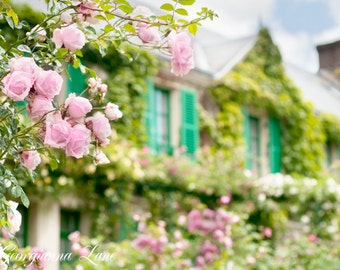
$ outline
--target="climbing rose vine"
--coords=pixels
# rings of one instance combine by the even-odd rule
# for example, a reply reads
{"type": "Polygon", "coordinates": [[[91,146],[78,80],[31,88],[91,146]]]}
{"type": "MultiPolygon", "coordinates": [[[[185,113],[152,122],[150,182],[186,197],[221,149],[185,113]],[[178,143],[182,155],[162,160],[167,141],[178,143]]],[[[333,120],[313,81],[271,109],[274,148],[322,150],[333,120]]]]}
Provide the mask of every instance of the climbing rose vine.
{"type": "MultiPolygon", "coordinates": [[[[90,66],[85,66],[81,60],[83,47],[89,46],[98,50],[104,57],[109,47],[115,47],[119,53],[125,54],[123,43],[159,51],[167,56],[171,62],[171,71],[178,76],[186,75],[194,66],[193,53],[189,34],[195,34],[202,20],[216,16],[213,11],[204,8],[191,19],[184,18],[187,14],[186,7],[194,4],[195,0],[174,0],[161,6],[158,15],[146,7],[133,5],[126,0],[84,0],[80,1],[60,0],[46,0],[47,10],[40,23],[32,27],[18,16],[8,1],[0,0],[0,21],[6,23],[14,34],[25,31],[25,36],[19,35],[14,42],[7,42],[4,31],[0,32],[0,40],[5,41],[0,44],[0,206],[0,218],[3,235],[11,239],[19,229],[21,222],[21,215],[16,209],[18,199],[28,208],[29,201],[19,182],[20,179],[34,179],[36,169],[42,160],[48,158],[53,169],[59,165],[55,153],[56,149],[64,151],[65,155],[76,159],[91,155],[95,164],[104,164],[110,162],[101,149],[110,143],[111,127],[110,121],[114,121],[122,117],[123,113],[119,108],[119,96],[115,104],[111,102],[105,104],[103,100],[109,88],[90,66]],[[88,78],[87,85],[79,95],[72,88],[70,95],[64,96],[65,81],[69,75],[67,70],[70,66],[81,71],[88,78]]],[[[6,269],[10,262],[5,251],[1,249],[1,269],[6,269]]]]}

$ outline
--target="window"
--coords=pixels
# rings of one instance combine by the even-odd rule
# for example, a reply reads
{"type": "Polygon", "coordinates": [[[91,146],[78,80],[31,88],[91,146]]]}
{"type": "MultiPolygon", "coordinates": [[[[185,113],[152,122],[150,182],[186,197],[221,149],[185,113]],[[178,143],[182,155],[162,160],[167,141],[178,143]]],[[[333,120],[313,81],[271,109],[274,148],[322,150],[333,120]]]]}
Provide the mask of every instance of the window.
{"type": "Polygon", "coordinates": [[[270,117],[269,122],[269,150],[270,168],[270,172],[272,173],[276,173],[281,171],[281,157],[282,153],[281,140],[281,127],[280,122],[277,118],[270,117]]]}
{"type": "Polygon", "coordinates": [[[73,65],[69,64],[68,64],[66,68],[68,73],[69,73],[69,77],[67,79],[67,91],[66,96],[71,93],[75,93],[78,95],[79,95],[84,91],[87,86],[86,79],[85,75],[81,72],[80,68],[74,68],[73,65]]]}
{"type": "Polygon", "coordinates": [[[169,91],[164,90],[156,88],[154,93],[155,95],[155,117],[156,127],[155,131],[156,149],[157,153],[164,153],[169,154],[171,153],[170,138],[170,120],[169,91]]]}
{"type": "Polygon", "coordinates": [[[70,242],[68,239],[68,235],[73,232],[79,230],[80,226],[80,213],[79,211],[69,210],[61,210],[60,215],[61,220],[60,223],[61,228],[60,229],[60,252],[63,254],[70,252],[70,242]]]}
{"type": "Polygon", "coordinates": [[[260,160],[260,120],[257,118],[253,117],[249,117],[250,130],[249,153],[250,165],[249,169],[257,175],[260,171],[261,167],[259,166],[261,165],[260,160]]]}
{"type": "Polygon", "coordinates": [[[196,92],[191,90],[184,89],[179,92],[165,90],[154,86],[152,81],[148,79],[148,91],[146,96],[147,104],[147,108],[145,117],[145,121],[147,129],[149,147],[156,153],[161,153],[172,154],[172,146],[184,146],[186,149],[186,153],[191,155],[195,153],[199,145],[199,129],[198,122],[197,101],[196,92]],[[180,130],[180,134],[174,134],[176,141],[172,142],[171,132],[173,127],[174,130],[180,130]],[[178,97],[178,101],[175,105],[176,108],[171,108],[170,104],[174,104],[178,97]],[[177,135],[179,137],[177,142],[177,135]]]}

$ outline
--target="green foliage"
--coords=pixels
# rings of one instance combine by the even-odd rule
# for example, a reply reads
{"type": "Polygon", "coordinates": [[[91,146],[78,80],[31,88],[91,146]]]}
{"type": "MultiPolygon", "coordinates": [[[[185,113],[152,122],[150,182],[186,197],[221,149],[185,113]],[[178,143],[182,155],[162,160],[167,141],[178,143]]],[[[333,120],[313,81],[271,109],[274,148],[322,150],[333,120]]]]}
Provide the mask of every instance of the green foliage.
{"type": "Polygon", "coordinates": [[[241,106],[248,106],[261,111],[265,110],[270,115],[279,118],[282,123],[282,135],[283,154],[282,163],[284,172],[291,174],[296,174],[314,177],[318,176],[322,169],[322,163],[324,156],[323,148],[325,141],[324,131],[319,118],[314,114],[313,107],[304,101],[299,90],[284,73],[281,56],[278,49],[273,43],[267,29],[263,29],[259,32],[257,42],[244,60],[240,63],[215,86],[210,90],[221,110],[215,115],[217,129],[224,128],[220,133],[221,138],[214,140],[216,148],[232,145],[238,147],[242,147],[242,121],[241,106]]]}
{"type": "Polygon", "coordinates": [[[129,46],[124,45],[119,49],[125,52],[123,55],[112,46],[108,50],[106,56],[101,59],[96,51],[90,48],[84,52],[84,56],[90,64],[92,62],[99,66],[108,74],[105,83],[107,83],[109,90],[106,96],[106,101],[111,101],[115,103],[119,99],[119,105],[124,117],[114,123],[113,127],[118,134],[122,134],[127,139],[141,146],[147,142],[146,131],[144,121],[144,115],[146,108],[145,94],[147,90],[146,78],[153,76],[158,71],[156,67],[161,64],[156,56],[142,50],[129,46]]]}

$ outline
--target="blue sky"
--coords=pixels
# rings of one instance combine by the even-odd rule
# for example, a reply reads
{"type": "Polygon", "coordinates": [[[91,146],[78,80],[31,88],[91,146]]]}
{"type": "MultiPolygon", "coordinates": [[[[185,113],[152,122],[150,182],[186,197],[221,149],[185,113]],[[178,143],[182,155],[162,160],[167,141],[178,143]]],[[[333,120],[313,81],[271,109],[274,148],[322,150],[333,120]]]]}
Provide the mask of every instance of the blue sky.
{"type": "MultiPolygon", "coordinates": [[[[218,13],[219,17],[216,21],[205,23],[206,27],[222,34],[229,38],[237,38],[255,34],[258,30],[260,20],[262,24],[270,29],[274,41],[279,47],[285,61],[311,72],[317,72],[318,68],[318,58],[316,50],[316,45],[333,41],[340,38],[340,0],[197,0],[197,4],[210,7],[218,13]]],[[[148,0],[153,2],[156,0],[148,0]]]]}

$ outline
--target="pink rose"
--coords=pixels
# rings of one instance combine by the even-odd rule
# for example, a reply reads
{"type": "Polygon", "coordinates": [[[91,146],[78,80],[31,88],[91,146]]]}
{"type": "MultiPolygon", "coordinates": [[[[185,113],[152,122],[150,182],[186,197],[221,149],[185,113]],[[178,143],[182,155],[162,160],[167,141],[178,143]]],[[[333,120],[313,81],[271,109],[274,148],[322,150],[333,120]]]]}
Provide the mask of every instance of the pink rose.
{"type": "Polygon", "coordinates": [[[73,24],[68,26],[60,28],[55,29],[53,33],[52,41],[55,43],[57,48],[61,48],[63,46],[67,49],[71,51],[76,51],[77,49],[81,49],[85,44],[85,36],[83,32],[76,27],[77,26],[73,24]]]}
{"type": "Polygon", "coordinates": [[[80,233],[79,231],[75,231],[73,232],[68,235],[68,239],[73,243],[79,242],[80,240],[80,233]]]}
{"type": "Polygon", "coordinates": [[[91,141],[91,130],[87,129],[85,125],[81,124],[77,124],[71,128],[67,142],[65,151],[67,156],[71,156],[76,158],[80,158],[89,153],[89,148],[91,141]]]}
{"type": "Polygon", "coordinates": [[[225,196],[221,196],[220,200],[221,204],[226,205],[230,203],[231,199],[232,198],[228,195],[223,195],[225,196]]]}
{"type": "Polygon", "coordinates": [[[161,39],[160,32],[159,32],[157,27],[149,26],[147,24],[141,23],[140,22],[139,27],[137,33],[138,37],[140,38],[143,43],[156,43],[160,41],[161,39]]]}
{"type": "Polygon", "coordinates": [[[119,106],[113,103],[110,103],[110,102],[106,105],[105,110],[105,116],[110,120],[115,120],[121,118],[123,115],[121,111],[119,110],[119,106]]]}
{"type": "Polygon", "coordinates": [[[39,73],[37,78],[34,84],[34,87],[37,93],[49,99],[53,99],[54,97],[55,96],[59,94],[61,90],[63,82],[63,78],[55,71],[51,70],[46,71],[42,69],[39,73]]]}
{"type": "Polygon", "coordinates": [[[9,60],[9,64],[11,73],[15,72],[16,71],[21,71],[30,74],[33,81],[37,78],[38,74],[41,69],[39,66],[37,66],[33,58],[27,57],[17,57],[9,60]]]}
{"type": "Polygon", "coordinates": [[[70,117],[76,120],[78,120],[82,118],[88,113],[92,110],[92,106],[89,100],[83,97],[78,96],[78,98],[75,93],[71,93],[65,101],[65,104],[70,117]]]}
{"type": "Polygon", "coordinates": [[[27,108],[28,114],[32,121],[37,121],[39,120],[45,115],[49,112],[50,112],[55,109],[54,108],[52,104],[51,100],[43,96],[39,95],[35,95],[34,98],[31,99],[27,106],[27,108]]]}
{"type": "Polygon", "coordinates": [[[44,143],[51,146],[52,147],[65,149],[67,141],[70,133],[71,127],[71,126],[66,120],[62,119],[60,112],[52,114],[48,114],[46,120],[46,132],[45,136],[44,143]]]}
{"type": "Polygon", "coordinates": [[[17,203],[13,201],[9,201],[9,204],[10,210],[7,214],[9,225],[8,232],[13,235],[20,230],[21,223],[22,221],[22,217],[20,213],[17,209],[18,203],[17,203]]]}
{"type": "Polygon", "coordinates": [[[191,41],[189,36],[184,32],[176,33],[172,32],[169,36],[169,49],[172,55],[171,60],[171,72],[178,76],[182,76],[188,73],[194,66],[193,50],[191,46],[191,41]]]}
{"type": "Polygon", "coordinates": [[[45,269],[45,266],[48,256],[45,255],[43,250],[37,247],[33,247],[30,252],[29,258],[32,259],[32,262],[25,267],[25,270],[34,270],[45,269]]]}
{"type": "Polygon", "coordinates": [[[109,121],[102,113],[98,112],[95,115],[86,119],[86,123],[87,127],[91,130],[96,138],[102,146],[106,146],[109,142],[108,138],[111,134],[111,127],[109,121]]]}
{"type": "Polygon", "coordinates": [[[98,10],[97,3],[90,1],[81,1],[81,3],[76,7],[76,11],[80,14],[78,16],[81,20],[89,22],[94,24],[99,22],[99,20],[94,17],[98,14],[98,10]]]}
{"type": "Polygon", "coordinates": [[[35,150],[26,150],[21,153],[22,162],[25,167],[30,170],[34,170],[41,162],[41,158],[39,153],[35,150]]]}
{"type": "Polygon", "coordinates": [[[6,95],[15,101],[23,101],[28,95],[33,84],[33,80],[31,75],[28,73],[21,71],[13,71],[15,72],[9,74],[2,79],[2,82],[4,85],[3,91],[5,95],[6,95]]]}

